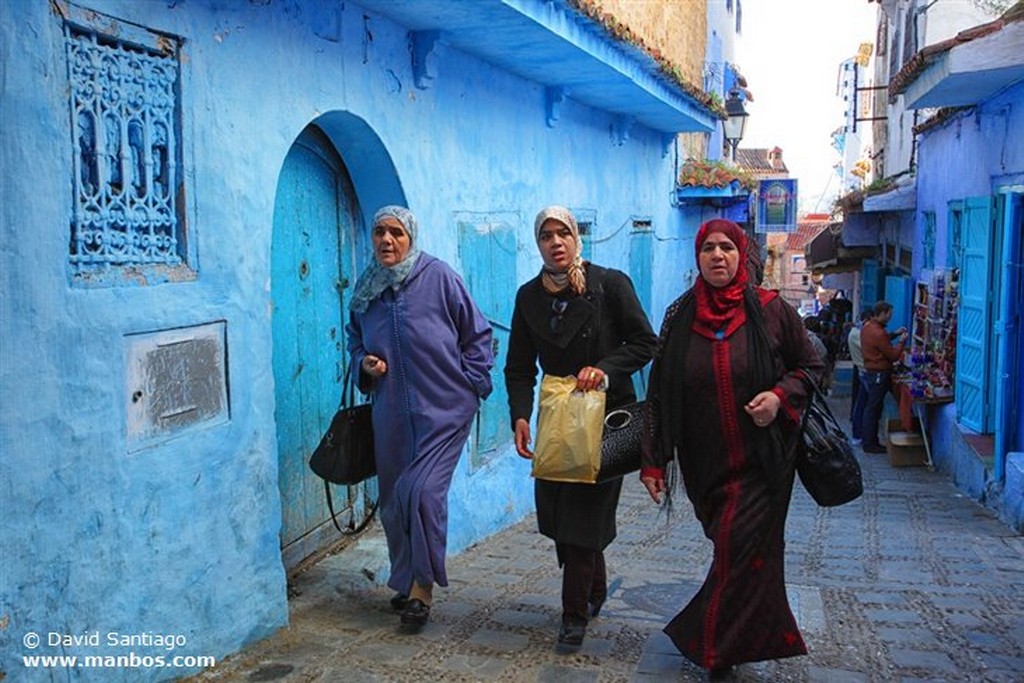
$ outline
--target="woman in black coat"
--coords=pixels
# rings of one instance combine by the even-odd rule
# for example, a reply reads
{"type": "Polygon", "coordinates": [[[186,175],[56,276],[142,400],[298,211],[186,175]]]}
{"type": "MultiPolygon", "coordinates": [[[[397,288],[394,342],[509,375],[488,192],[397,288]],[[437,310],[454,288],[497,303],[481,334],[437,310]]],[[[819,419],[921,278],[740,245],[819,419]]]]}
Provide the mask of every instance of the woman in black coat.
{"type": "MultiPolygon", "coordinates": [[[[630,376],[651,360],[658,340],[637,298],[632,283],[626,274],[582,261],[578,227],[570,210],[554,205],[541,211],[535,221],[535,235],[544,263],[541,273],[518,289],[505,368],[511,420],[517,452],[524,458],[533,458],[529,420],[532,413],[538,361],[544,374],[560,377],[576,376],[578,389],[585,391],[607,388],[606,410],[636,401],[630,376]]],[[[555,541],[559,565],[563,568],[562,599],[562,623],[558,637],[559,646],[573,648],[582,644],[588,618],[597,615],[607,595],[607,578],[603,551],[616,535],[615,514],[621,488],[621,478],[600,484],[561,483],[537,479],[534,488],[539,531],[555,541]]]]}

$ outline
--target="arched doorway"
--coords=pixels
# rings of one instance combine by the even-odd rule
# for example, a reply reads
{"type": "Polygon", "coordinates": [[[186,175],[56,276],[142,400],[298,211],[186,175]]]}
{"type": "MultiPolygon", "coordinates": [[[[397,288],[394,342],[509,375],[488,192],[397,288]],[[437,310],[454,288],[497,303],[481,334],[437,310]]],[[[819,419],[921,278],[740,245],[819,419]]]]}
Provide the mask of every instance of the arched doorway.
{"type": "MultiPolygon", "coordinates": [[[[360,118],[344,111],[324,114],[300,133],[285,157],[276,190],[271,258],[271,283],[275,401],[280,493],[282,504],[281,548],[286,569],[338,538],[329,516],[322,481],[308,469],[308,459],[339,405],[347,360],[345,333],[348,301],[359,273],[373,255],[366,225],[375,209],[386,203],[407,204],[392,162],[376,133],[360,118]]],[[[375,478],[357,487],[332,487],[335,509],[344,525],[353,515],[357,523],[376,497],[375,478]]]]}
{"type": "MultiPolygon", "coordinates": [[[[340,155],[320,128],[312,124],[302,132],[287,154],[278,183],[275,205],[271,265],[272,322],[274,346],[273,359],[278,443],[279,485],[282,501],[281,542],[287,565],[292,565],[319,548],[322,534],[333,531],[321,481],[308,469],[308,459],[339,405],[346,361],[344,327],[347,302],[356,273],[358,233],[361,217],[351,179],[340,155]]],[[[350,498],[347,491],[335,491],[334,498],[342,508],[350,498]]]]}

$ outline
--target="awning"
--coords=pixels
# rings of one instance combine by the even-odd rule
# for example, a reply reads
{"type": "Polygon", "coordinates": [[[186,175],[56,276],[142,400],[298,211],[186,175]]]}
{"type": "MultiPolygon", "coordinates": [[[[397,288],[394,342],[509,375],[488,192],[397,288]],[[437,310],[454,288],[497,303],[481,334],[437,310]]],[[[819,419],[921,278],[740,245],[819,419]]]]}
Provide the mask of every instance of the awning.
{"type": "Polygon", "coordinates": [[[805,246],[806,267],[815,273],[827,274],[857,271],[861,269],[863,260],[876,257],[878,250],[874,247],[846,247],[842,241],[842,224],[837,224],[823,230],[805,246]]]}
{"type": "Polygon", "coordinates": [[[950,40],[948,45],[938,44],[939,49],[924,57],[927,65],[913,80],[903,86],[905,106],[910,109],[972,105],[986,100],[1005,88],[1024,79],[1024,20],[1003,24],[997,22],[974,29],[981,36],[974,38],[968,30],[950,40]]]}
{"type": "Polygon", "coordinates": [[[864,196],[862,212],[887,212],[913,210],[916,205],[916,179],[912,176],[905,176],[899,180],[893,188],[883,193],[864,196]]]}
{"type": "MultiPolygon", "coordinates": [[[[613,38],[601,25],[572,9],[564,1],[538,0],[358,0],[354,3],[413,31],[412,52],[420,55],[419,64],[431,65],[430,55],[437,40],[512,73],[548,87],[549,109],[566,97],[595,108],[623,116],[623,126],[635,121],[662,133],[713,132],[719,117],[697,98],[662,73],[657,62],[645,52],[613,38]]],[[[427,73],[425,81],[445,75],[427,73]]]]}

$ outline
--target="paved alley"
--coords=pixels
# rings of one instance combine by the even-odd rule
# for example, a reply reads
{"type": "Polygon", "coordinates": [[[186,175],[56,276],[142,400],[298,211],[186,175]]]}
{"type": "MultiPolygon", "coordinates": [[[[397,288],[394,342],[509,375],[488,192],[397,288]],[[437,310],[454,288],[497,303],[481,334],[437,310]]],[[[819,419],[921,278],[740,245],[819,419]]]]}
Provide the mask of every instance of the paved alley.
{"type": "MultiPolygon", "coordinates": [[[[661,514],[632,476],[625,484],[619,511],[619,535],[606,554],[614,590],[599,619],[592,621],[583,649],[569,656],[553,649],[559,618],[560,577],[551,542],[538,534],[532,517],[449,559],[450,588],[436,590],[431,623],[417,636],[402,633],[388,603],[391,592],[352,572],[344,551],[319,562],[294,580],[290,627],[222,663],[218,669],[194,678],[198,681],[548,681],[556,682],[702,681],[706,674],[680,656],[660,630],[698,588],[710,559],[710,544],[703,536],[682,493],[670,520],[661,514]]],[[[792,605],[808,645],[810,656],[740,666],[737,681],[1022,681],[1024,675],[1024,539],[955,489],[945,476],[920,467],[892,468],[885,455],[862,456],[866,494],[857,502],[835,509],[820,509],[797,484],[787,528],[787,575],[792,605]]],[[[382,543],[379,526],[360,539],[359,544],[382,543]]],[[[849,404],[836,400],[837,415],[846,415],[849,404]]]]}

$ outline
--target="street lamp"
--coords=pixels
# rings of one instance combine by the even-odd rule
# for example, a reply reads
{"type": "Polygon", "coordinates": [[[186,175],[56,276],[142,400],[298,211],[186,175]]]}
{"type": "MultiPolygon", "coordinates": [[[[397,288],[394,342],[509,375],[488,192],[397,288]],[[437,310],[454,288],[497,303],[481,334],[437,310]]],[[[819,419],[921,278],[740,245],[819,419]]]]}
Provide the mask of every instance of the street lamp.
{"type": "Polygon", "coordinates": [[[735,161],[737,147],[744,134],[746,120],[749,115],[744,108],[743,103],[736,90],[732,90],[724,104],[727,115],[727,119],[723,121],[723,130],[725,139],[731,146],[732,153],[731,160],[735,161]]]}

